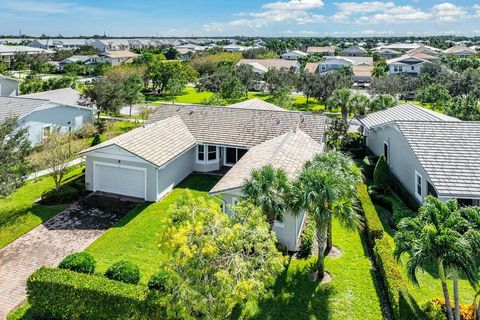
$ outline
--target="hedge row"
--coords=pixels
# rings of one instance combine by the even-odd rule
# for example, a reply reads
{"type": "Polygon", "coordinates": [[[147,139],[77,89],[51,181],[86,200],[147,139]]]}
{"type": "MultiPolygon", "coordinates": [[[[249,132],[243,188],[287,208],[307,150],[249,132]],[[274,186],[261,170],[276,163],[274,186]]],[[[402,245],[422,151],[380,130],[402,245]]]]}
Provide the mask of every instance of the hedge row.
{"type": "Polygon", "coordinates": [[[33,313],[37,318],[54,319],[141,319],[164,318],[164,313],[159,300],[158,293],[148,290],[145,286],[132,285],[108,279],[102,276],[84,274],[62,269],[42,267],[29,277],[27,285],[28,299],[33,313]]]}
{"type": "Polygon", "coordinates": [[[403,319],[422,319],[423,317],[420,309],[408,291],[405,277],[403,276],[393,255],[393,250],[387,237],[382,237],[385,231],[368,193],[366,185],[363,183],[357,187],[358,193],[358,197],[364,213],[366,229],[374,257],[374,263],[379,271],[382,282],[387,291],[388,299],[392,309],[394,318],[398,320],[403,319]]]}
{"type": "Polygon", "coordinates": [[[387,190],[384,195],[380,193],[373,189],[371,192],[371,196],[375,202],[379,204],[385,208],[392,213],[392,224],[395,228],[401,220],[406,217],[415,217],[415,212],[411,210],[407,207],[399,196],[392,190],[387,190]]]}

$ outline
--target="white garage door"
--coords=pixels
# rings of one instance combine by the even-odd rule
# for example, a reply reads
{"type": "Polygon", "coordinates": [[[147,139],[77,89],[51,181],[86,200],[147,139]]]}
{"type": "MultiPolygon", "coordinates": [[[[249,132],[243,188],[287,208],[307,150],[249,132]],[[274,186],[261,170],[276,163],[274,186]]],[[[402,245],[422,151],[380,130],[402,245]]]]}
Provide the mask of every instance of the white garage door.
{"type": "Polygon", "coordinates": [[[145,198],[145,170],[131,167],[121,166],[113,166],[101,164],[95,164],[95,191],[102,191],[117,194],[141,198],[145,198]]]}

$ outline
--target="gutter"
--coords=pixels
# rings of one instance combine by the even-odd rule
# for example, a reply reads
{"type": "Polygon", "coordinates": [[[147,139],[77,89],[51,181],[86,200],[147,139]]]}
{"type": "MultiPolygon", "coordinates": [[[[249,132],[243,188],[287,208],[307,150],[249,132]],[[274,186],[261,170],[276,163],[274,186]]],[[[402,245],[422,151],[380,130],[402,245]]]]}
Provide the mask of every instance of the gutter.
{"type": "Polygon", "coordinates": [[[225,200],[219,197],[215,194],[209,194],[209,196],[217,199],[221,201],[222,203],[222,210],[225,214],[226,208],[226,204],[225,200]]]}

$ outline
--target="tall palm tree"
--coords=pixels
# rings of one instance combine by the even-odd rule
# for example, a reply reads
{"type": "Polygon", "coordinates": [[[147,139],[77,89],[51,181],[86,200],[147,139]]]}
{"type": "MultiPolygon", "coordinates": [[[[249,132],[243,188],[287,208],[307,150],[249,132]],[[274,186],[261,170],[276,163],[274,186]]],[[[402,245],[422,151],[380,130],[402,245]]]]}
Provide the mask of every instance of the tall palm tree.
{"type": "Polygon", "coordinates": [[[251,176],[245,182],[242,189],[243,197],[262,209],[263,212],[266,216],[271,228],[272,228],[275,221],[283,222],[285,214],[287,210],[286,195],[289,189],[289,182],[285,172],[279,168],[275,168],[269,164],[259,169],[252,170],[251,176]]]}
{"type": "Polygon", "coordinates": [[[370,101],[369,97],[363,94],[355,94],[351,97],[349,108],[350,106],[349,113],[350,114],[356,114],[365,115],[368,104],[369,105],[370,101]]]}
{"type": "MultiPolygon", "coordinates": [[[[343,173],[341,167],[328,165],[318,156],[312,161],[305,164],[298,178],[293,182],[289,198],[289,202],[293,212],[297,213],[304,211],[308,214],[309,218],[315,220],[316,230],[316,238],[318,245],[318,258],[316,268],[318,279],[323,279],[325,272],[324,261],[328,238],[329,223],[334,215],[346,227],[353,229],[362,227],[362,220],[356,206],[356,195],[352,186],[352,179],[343,173]]],[[[337,157],[340,158],[343,156],[335,152],[329,152],[331,158],[337,157]]]]}
{"type": "MultiPolygon", "coordinates": [[[[432,196],[428,196],[424,204],[419,211],[419,215],[413,218],[405,218],[400,222],[398,231],[395,236],[395,255],[398,261],[404,253],[408,253],[407,271],[410,279],[417,284],[416,271],[420,269],[425,270],[433,266],[437,269],[442,286],[449,320],[453,320],[453,316],[447,284],[447,273],[452,273],[464,276],[472,285],[478,281],[478,271],[473,251],[472,244],[465,235],[469,228],[469,223],[460,213],[456,200],[450,200],[444,203],[432,196]]],[[[455,293],[456,317],[459,320],[458,276],[454,276],[455,293]]]]}
{"type": "Polygon", "coordinates": [[[347,116],[349,112],[351,99],[352,99],[352,91],[349,89],[336,89],[328,99],[327,102],[327,108],[330,110],[337,108],[340,108],[341,110],[342,119],[346,121],[347,120],[347,116]]]}
{"type": "Polygon", "coordinates": [[[384,110],[395,106],[399,103],[398,102],[394,97],[388,94],[382,94],[375,97],[370,101],[369,108],[369,112],[374,112],[384,110]]]}

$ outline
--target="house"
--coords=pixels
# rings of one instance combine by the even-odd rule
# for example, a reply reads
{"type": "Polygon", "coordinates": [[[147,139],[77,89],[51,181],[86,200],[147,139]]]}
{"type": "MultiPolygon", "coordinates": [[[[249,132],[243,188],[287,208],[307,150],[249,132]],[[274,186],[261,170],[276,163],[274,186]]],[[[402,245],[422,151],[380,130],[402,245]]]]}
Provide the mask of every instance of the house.
{"type": "Polygon", "coordinates": [[[438,56],[441,52],[443,50],[429,46],[423,45],[419,47],[418,48],[407,51],[407,53],[405,54],[412,55],[420,53],[425,54],[431,56],[438,56]]]}
{"type": "MultiPolygon", "coordinates": [[[[315,154],[322,152],[326,118],[323,114],[271,109],[266,109],[266,105],[253,101],[230,107],[219,107],[192,105],[164,105],[153,113],[149,124],[90,148],[82,152],[86,161],[86,189],[93,191],[101,191],[141,198],[147,201],[158,201],[171,191],[176,185],[193,172],[228,172],[209,193],[213,196],[221,196],[224,211],[229,213],[229,206],[235,204],[241,195],[241,189],[244,179],[249,177],[251,170],[268,164],[285,169],[289,177],[294,177],[299,171],[305,161],[312,159],[315,154]]],[[[275,230],[280,240],[290,250],[296,250],[304,215],[290,216],[282,223],[276,223],[275,230]]]]}
{"type": "Polygon", "coordinates": [[[5,76],[0,74],[0,96],[17,96],[19,92],[19,80],[5,76]]]}
{"type": "Polygon", "coordinates": [[[375,50],[382,58],[386,59],[386,60],[395,58],[400,56],[403,54],[399,51],[395,50],[386,48],[381,48],[383,49],[375,50]]]}
{"type": "Polygon", "coordinates": [[[0,61],[2,61],[6,63],[9,68],[15,54],[20,53],[24,53],[29,55],[38,54],[50,54],[54,53],[53,51],[25,46],[19,46],[1,45],[0,43],[0,61]]]}
{"type": "Polygon", "coordinates": [[[344,57],[336,56],[334,57],[327,57],[323,60],[319,62],[315,63],[307,63],[305,67],[305,71],[316,73],[323,74],[337,70],[343,67],[351,68],[354,75],[353,79],[356,85],[366,85],[372,81],[373,61],[373,57],[344,57]]]}
{"type": "Polygon", "coordinates": [[[287,60],[297,60],[300,58],[304,58],[308,56],[308,54],[302,51],[298,50],[294,50],[285,53],[281,55],[281,58],[287,60]]]}
{"type": "Polygon", "coordinates": [[[81,94],[77,90],[70,88],[63,88],[59,89],[34,93],[19,96],[22,97],[36,99],[48,100],[52,102],[70,106],[81,106],[81,94]]]}
{"type": "Polygon", "coordinates": [[[421,203],[427,195],[431,194],[443,200],[455,198],[466,204],[480,205],[480,150],[477,145],[480,140],[480,122],[466,122],[410,104],[405,104],[357,118],[361,124],[367,147],[377,156],[384,155],[393,174],[413,197],[421,203]]]}
{"type": "Polygon", "coordinates": [[[129,40],[125,39],[97,39],[90,45],[97,49],[101,52],[114,51],[127,51],[131,49],[131,46],[129,40]]]}
{"type": "Polygon", "coordinates": [[[397,58],[387,60],[388,72],[390,74],[397,74],[404,73],[412,75],[418,75],[421,71],[422,68],[425,63],[430,63],[430,61],[419,57],[407,55],[402,56],[397,58]]]}
{"type": "Polygon", "coordinates": [[[295,60],[275,59],[242,59],[237,63],[237,67],[239,65],[247,64],[252,66],[254,72],[259,74],[263,74],[272,68],[277,69],[288,69],[293,68],[299,70],[300,66],[299,62],[295,60]]]}
{"type": "Polygon", "coordinates": [[[82,46],[91,45],[94,41],[90,39],[35,39],[27,45],[30,47],[39,48],[49,50],[72,50],[81,48],[82,46]]]}
{"type": "Polygon", "coordinates": [[[183,49],[187,49],[193,52],[200,52],[205,50],[205,47],[198,45],[190,43],[186,44],[185,44],[174,47],[177,50],[183,49]]]}
{"type": "Polygon", "coordinates": [[[308,47],[306,52],[309,54],[320,54],[326,56],[335,56],[335,53],[336,47],[332,46],[329,46],[325,47],[308,47]]]}
{"type": "Polygon", "coordinates": [[[224,51],[229,52],[240,52],[245,51],[247,47],[239,45],[234,44],[231,44],[223,46],[224,51]]]}
{"type": "Polygon", "coordinates": [[[93,118],[93,109],[83,106],[66,104],[49,100],[23,96],[11,97],[1,97],[0,98],[0,122],[4,121],[7,117],[14,116],[18,116],[18,128],[28,128],[28,138],[32,145],[38,145],[44,136],[56,128],[59,128],[60,132],[66,132],[81,129],[86,122],[91,122],[93,118]]]}
{"type": "Polygon", "coordinates": [[[422,46],[421,44],[415,43],[409,43],[405,42],[407,43],[402,43],[384,44],[379,46],[374,49],[376,50],[387,49],[391,49],[393,50],[406,52],[417,48],[422,46]]]}
{"type": "Polygon", "coordinates": [[[476,50],[473,49],[462,45],[457,45],[445,50],[444,49],[444,53],[450,55],[454,55],[460,57],[464,57],[462,58],[473,56],[477,54],[476,50]]]}
{"type": "Polygon", "coordinates": [[[109,51],[102,54],[100,54],[100,61],[105,61],[109,63],[109,64],[113,66],[118,65],[124,63],[128,63],[132,62],[134,58],[138,56],[138,54],[133,53],[133,52],[121,50],[117,50],[115,51],[109,51]]]}
{"type": "Polygon", "coordinates": [[[353,57],[363,57],[367,55],[367,51],[363,48],[359,46],[352,46],[350,47],[345,49],[340,52],[340,56],[353,57]]]}
{"type": "Polygon", "coordinates": [[[60,69],[64,67],[66,65],[73,63],[91,64],[95,64],[100,61],[100,57],[97,55],[74,55],[70,57],[63,60],[59,62],[59,65],[60,69]]]}
{"type": "Polygon", "coordinates": [[[195,52],[195,51],[192,50],[187,48],[179,48],[175,50],[179,51],[178,52],[178,59],[182,60],[186,60],[190,59],[195,52]]]}

